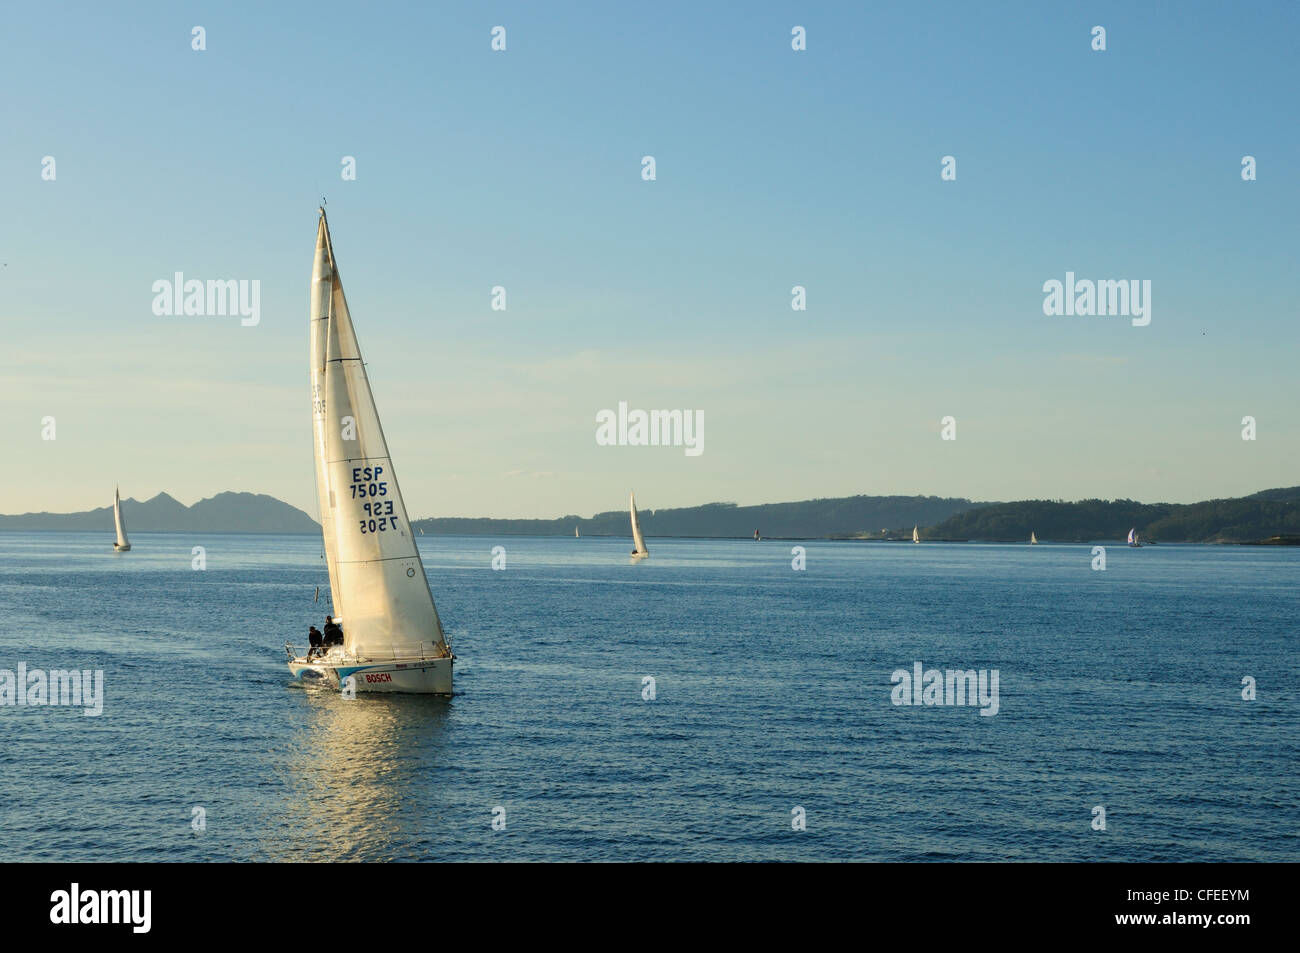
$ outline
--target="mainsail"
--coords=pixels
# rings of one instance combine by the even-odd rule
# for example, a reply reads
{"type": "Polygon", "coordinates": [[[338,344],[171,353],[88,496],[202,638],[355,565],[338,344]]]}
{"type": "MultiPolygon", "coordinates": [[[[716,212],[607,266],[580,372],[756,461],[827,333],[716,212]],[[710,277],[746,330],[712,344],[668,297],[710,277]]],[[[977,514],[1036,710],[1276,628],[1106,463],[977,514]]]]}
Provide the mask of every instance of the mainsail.
{"type": "Polygon", "coordinates": [[[915,543],[919,543],[918,527],[915,525],[912,534],[912,541],[915,543]]]}
{"type": "Polygon", "coordinates": [[[357,657],[377,660],[447,654],[445,637],[408,519],[368,380],[336,264],[326,217],[321,209],[311,292],[310,352],[317,490],[334,614],[342,620],[345,649],[357,657]]]}
{"type": "Polygon", "coordinates": [[[1031,535],[1030,544],[1037,544],[1036,534],[1031,530],[1031,535]]]}
{"type": "Polygon", "coordinates": [[[116,530],[116,548],[129,549],[130,545],[125,529],[124,523],[121,511],[121,505],[119,488],[115,487],[114,515],[116,530]]]}
{"type": "Polygon", "coordinates": [[[634,492],[630,496],[630,504],[631,526],[634,544],[634,553],[639,554],[648,554],[643,536],[639,525],[635,503],[634,492]]]}
{"type": "Polygon", "coordinates": [[[1129,545],[1133,545],[1137,543],[1137,536],[1135,528],[1131,528],[1127,541],[1129,545]]]}

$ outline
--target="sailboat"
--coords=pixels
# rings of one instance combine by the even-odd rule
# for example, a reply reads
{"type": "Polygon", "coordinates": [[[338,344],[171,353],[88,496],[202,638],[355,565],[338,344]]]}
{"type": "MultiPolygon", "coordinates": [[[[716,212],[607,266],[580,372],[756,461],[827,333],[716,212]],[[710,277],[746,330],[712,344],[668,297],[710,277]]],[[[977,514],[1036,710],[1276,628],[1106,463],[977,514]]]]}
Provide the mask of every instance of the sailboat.
{"type": "Polygon", "coordinates": [[[912,533],[912,539],[913,543],[919,543],[920,541],[917,526],[914,526],[912,533]]]}
{"type": "Polygon", "coordinates": [[[121,511],[120,490],[115,486],[114,516],[116,531],[116,540],[113,547],[115,552],[123,552],[130,551],[131,545],[127,536],[121,511]]]}
{"type": "Polygon", "coordinates": [[[574,534],[575,538],[580,538],[579,528],[576,525],[574,529],[574,534]]]}
{"type": "Polygon", "coordinates": [[[295,679],[370,692],[452,693],[454,656],[448,645],[407,515],[370,386],[338,271],[324,208],[320,211],[311,289],[310,320],[310,369],[316,478],[324,546],[334,611],[344,643],[296,657],[288,642],[289,669],[295,679]]]}
{"type": "Polygon", "coordinates": [[[1031,537],[1029,541],[1031,545],[1037,545],[1038,542],[1035,533],[1031,530],[1031,537]]]}
{"type": "Polygon", "coordinates": [[[633,492],[630,496],[630,512],[631,524],[634,546],[631,554],[634,559],[644,558],[649,555],[639,525],[633,492]]]}
{"type": "Polygon", "coordinates": [[[1130,547],[1139,548],[1143,545],[1139,541],[1135,528],[1131,528],[1130,533],[1128,534],[1127,545],[1130,547]]]}
{"type": "Polygon", "coordinates": [[[756,541],[760,541],[761,537],[758,529],[756,527],[753,538],[756,541]]]}

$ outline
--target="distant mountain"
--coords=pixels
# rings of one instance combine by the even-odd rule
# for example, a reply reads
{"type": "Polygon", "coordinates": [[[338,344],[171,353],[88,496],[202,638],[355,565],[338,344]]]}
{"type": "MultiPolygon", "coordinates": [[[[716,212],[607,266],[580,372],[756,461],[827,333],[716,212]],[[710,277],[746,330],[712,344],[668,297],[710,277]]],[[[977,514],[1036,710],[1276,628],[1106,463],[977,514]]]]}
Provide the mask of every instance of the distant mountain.
{"type": "MultiPolygon", "coordinates": [[[[756,528],[764,537],[811,538],[868,536],[879,537],[884,527],[905,528],[933,524],[976,505],[967,499],[914,496],[855,496],[750,506],[719,502],[693,507],[655,510],[638,508],[639,521],[645,536],[734,538],[752,536],[756,528]]],[[[413,525],[431,534],[456,535],[572,535],[575,525],[583,535],[630,536],[629,512],[622,509],[597,514],[589,519],[570,515],[554,520],[525,520],[445,517],[414,521],[413,525]]]]}
{"type": "MultiPolygon", "coordinates": [[[[1193,504],[1143,503],[1130,500],[1032,501],[978,504],[966,499],[917,496],[859,496],[746,506],[729,503],[712,503],[694,507],[638,511],[644,535],[666,537],[746,538],[756,530],[769,539],[910,537],[911,526],[920,526],[923,539],[1027,541],[1032,530],[1041,541],[1084,542],[1122,541],[1133,526],[1145,542],[1291,543],[1300,537],[1300,487],[1267,489],[1241,498],[1213,500],[1193,504]]],[[[164,492],[147,501],[123,500],[123,511],[129,532],[174,532],[318,534],[321,527],[302,511],[265,494],[223,492],[187,507],[164,492]]],[[[628,511],[617,509],[586,518],[571,515],[549,520],[439,517],[414,521],[412,525],[431,535],[572,535],[575,525],[584,536],[630,536],[628,511]]],[[[39,513],[0,517],[0,530],[83,530],[113,532],[112,506],[86,512],[63,514],[39,513]]]]}
{"type": "Polygon", "coordinates": [[[1244,543],[1300,535],[1300,486],[1261,491],[1246,497],[1205,501],[1193,504],[1144,503],[1128,500],[1086,500],[1074,502],[1036,500],[978,506],[927,529],[923,535],[929,538],[992,541],[1023,541],[1033,531],[1041,541],[1090,542],[1124,540],[1130,528],[1136,528],[1142,540],[1154,542],[1197,542],[1244,543]]]}
{"type": "MultiPolygon", "coordinates": [[[[265,494],[223,492],[188,507],[164,492],[144,502],[129,499],[122,500],[122,510],[129,534],[137,532],[272,533],[279,534],[320,533],[320,526],[302,511],[265,494]]],[[[32,513],[0,517],[0,530],[81,530],[113,532],[113,507],[109,506],[78,513],[32,513]]]]}

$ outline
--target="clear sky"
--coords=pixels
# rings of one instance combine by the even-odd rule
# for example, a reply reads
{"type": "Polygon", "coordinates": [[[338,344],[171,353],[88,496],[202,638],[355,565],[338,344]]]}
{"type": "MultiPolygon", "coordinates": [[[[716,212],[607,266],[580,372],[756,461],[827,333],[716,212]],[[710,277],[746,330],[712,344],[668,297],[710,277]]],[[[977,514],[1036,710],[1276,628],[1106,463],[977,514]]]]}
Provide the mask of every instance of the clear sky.
{"type": "Polygon", "coordinates": [[[859,493],[1190,501],[1300,483],[1297,269],[1300,3],[439,3],[314,3],[6,5],[0,41],[0,512],[78,510],[165,490],[187,503],[226,489],[270,493],[315,514],[307,356],[308,290],[319,200],[326,195],[339,265],[410,515],[558,516],[621,508],[631,487],[644,509],[729,500],[744,504],[859,493]],[[618,406],[703,410],[706,452],[690,458],[679,448],[596,446],[596,412],[618,406]],[[1043,282],[1066,275],[1152,281],[1151,319],[1043,315],[1043,282]],[[261,323],[216,316],[155,316],[152,284],[181,271],[187,278],[261,281],[261,323]],[[791,310],[792,286],[807,287],[807,311],[791,310]],[[1258,181],[1242,181],[1242,156],[1256,157],[1258,181]],[[956,157],[957,180],[940,180],[942,156],[956,157]],[[1244,415],[1257,418],[1258,440],[1240,439],[1244,415]],[[507,311],[490,309],[494,285],[507,288],[507,311]],[[1106,27],[1106,52],[1091,50],[1093,25],[1106,27]],[[957,440],[940,439],[943,416],[957,418],[957,440]],[[806,28],[807,50],[791,50],[793,26],[806,28]],[[643,155],[655,156],[657,180],[642,180],[643,155]],[[341,179],[343,156],[356,157],[356,181],[341,179]],[[495,25],[506,27],[506,51],[490,49],[495,25]],[[41,440],[44,416],[56,418],[56,440],[41,440]],[[193,26],[205,28],[206,50],[192,50],[193,26]],[[55,157],[55,180],[42,179],[43,157],[55,157]]]}

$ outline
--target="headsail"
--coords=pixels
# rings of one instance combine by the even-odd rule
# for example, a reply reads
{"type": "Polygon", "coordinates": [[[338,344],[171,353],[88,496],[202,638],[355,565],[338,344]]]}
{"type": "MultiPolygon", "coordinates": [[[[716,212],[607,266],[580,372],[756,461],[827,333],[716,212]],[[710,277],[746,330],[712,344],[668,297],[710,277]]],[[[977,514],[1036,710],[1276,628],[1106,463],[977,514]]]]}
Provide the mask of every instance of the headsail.
{"type": "Polygon", "coordinates": [[[633,536],[634,548],[633,552],[636,554],[649,554],[643,538],[639,524],[635,503],[634,492],[630,496],[630,505],[631,527],[633,536]]]}
{"type": "Polygon", "coordinates": [[[1130,532],[1128,535],[1128,543],[1131,545],[1137,543],[1137,536],[1135,528],[1131,528],[1130,532]]]}
{"type": "Polygon", "coordinates": [[[119,488],[115,487],[114,515],[116,530],[116,548],[129,549],[130,545],[125,529],[124,522],[121,511],[121,505],[119,488]]]}
{"type": "Polygon", "coordinates": [[[346,649],[360,658],[377,659],[447,654],[446,642],[390,458],[338,272],[324,210],[319,220],[311,294],[310,361],[317,487],[334,614],[341,618],[346,649]]]}

